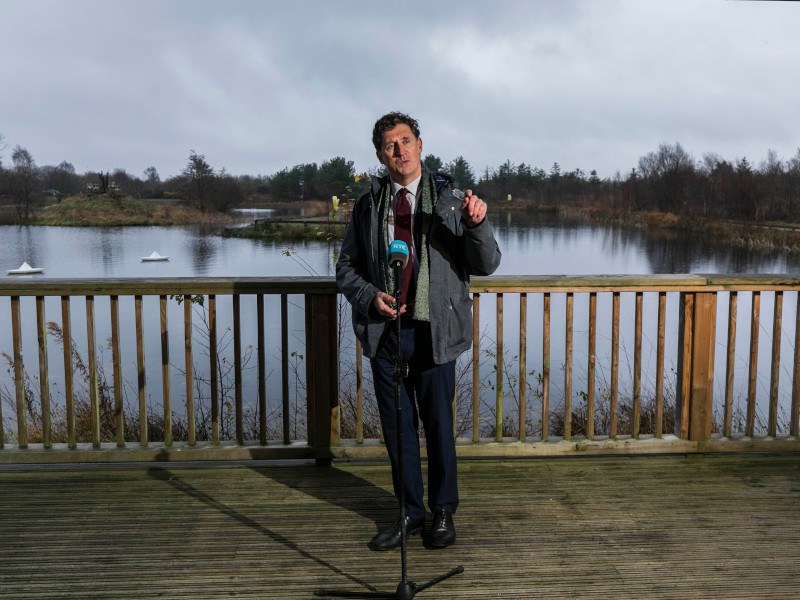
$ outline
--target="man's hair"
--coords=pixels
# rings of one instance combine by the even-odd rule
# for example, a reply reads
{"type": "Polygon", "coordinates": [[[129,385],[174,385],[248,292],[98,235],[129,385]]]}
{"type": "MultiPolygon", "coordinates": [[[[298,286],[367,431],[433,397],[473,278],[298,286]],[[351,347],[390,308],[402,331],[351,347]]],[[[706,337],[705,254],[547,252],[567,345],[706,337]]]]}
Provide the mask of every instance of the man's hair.
{"type": "Polygon", "coordinates": [[[377,120],[373,128],[372,139],[374,145],[377,152],[380,152],[383,133],[390,130],[399,125],[403,124],[408,125],[416,138],[419,138],[420,132],[418,122],[413,118],[405,114],[398,112],[390,112],[377,120]]]}

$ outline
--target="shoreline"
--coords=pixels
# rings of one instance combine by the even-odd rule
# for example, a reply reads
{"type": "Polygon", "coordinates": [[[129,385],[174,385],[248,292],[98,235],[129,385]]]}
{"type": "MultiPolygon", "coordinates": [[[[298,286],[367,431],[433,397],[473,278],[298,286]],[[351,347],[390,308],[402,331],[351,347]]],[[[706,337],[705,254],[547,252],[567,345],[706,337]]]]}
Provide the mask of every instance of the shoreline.
{"type": "MultiPolygon", "coordinates": [[[[281,219],[275,222],[265,219],[249,222],[228,213],[202,211],[175,200],[142,200],[126,196],[74,196],[49,207],[36,209],[26,223],[18,222],[16,208],[8,205],[0,206],[0,224],[19,225],[86,227],[220,225],[222,236],[280,241],[318,240],[337,241],[342,239],[346,228],[347,212],[337,214],[326,213],[326,203],[315,200],[266,202],[235,207],[239,209],[303,209],[310,215],[281,219]]],[[[531,206],[518,202],[496,203],[497,207],[512,211],[556,215],[565,219],[637,229],[704,235],[708,241],[750,251],[800,253],[800,224],[789,222],[752,222],[691,217],[656,211],[634,212],[594,207],[531,206]]]]}

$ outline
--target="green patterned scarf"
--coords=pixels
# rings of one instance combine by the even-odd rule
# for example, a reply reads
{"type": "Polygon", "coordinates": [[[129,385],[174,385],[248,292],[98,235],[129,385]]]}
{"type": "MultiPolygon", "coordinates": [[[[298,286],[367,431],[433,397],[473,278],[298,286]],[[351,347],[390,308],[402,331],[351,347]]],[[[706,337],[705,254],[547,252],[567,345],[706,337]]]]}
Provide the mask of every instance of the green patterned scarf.
{"type": "MultiPolygon", "coordinates": [[[[433,221],[433,209],[435,193],[435,188],[432,175],[428,173],[423,173],[417,193],[417,202],[421,202],[422,213],[420,243],[418,250],[419,267],[415,295],[413,299],[413,310],[412,319],[424,321],[429,321],[429,292],[430,282],[428,241],[433,221]]],[[[379,223],[380,246],[384,250],[380,253],[381,269],[384,274],[385,292],[392,295],[394,289],[394,274],[388,263],[387,257],[389,245],[387,235],[388,216],[391,199],[391,185],[387,184],[384,188],[380,204],[379,223]]],[[[414,223],[420,222],[415,219],[414,223]]]]}

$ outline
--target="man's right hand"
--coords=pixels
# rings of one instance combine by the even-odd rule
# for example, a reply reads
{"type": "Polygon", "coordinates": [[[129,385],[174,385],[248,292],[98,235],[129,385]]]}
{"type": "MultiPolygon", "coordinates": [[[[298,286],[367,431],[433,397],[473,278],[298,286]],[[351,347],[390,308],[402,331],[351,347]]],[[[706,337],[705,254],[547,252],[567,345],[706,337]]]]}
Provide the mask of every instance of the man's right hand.
{"type": "MultiPolygon", "coordinates": [[[[395,298],[388,294],[380,291],[374,296],[373,305],[376,311],[382,316],[393,319],[397,317],[398,312],[395,308],[395,298]]],[[[405,304],[401,306],[399,313],[402,314],[406,312],[406,306],[405,304]]]]}

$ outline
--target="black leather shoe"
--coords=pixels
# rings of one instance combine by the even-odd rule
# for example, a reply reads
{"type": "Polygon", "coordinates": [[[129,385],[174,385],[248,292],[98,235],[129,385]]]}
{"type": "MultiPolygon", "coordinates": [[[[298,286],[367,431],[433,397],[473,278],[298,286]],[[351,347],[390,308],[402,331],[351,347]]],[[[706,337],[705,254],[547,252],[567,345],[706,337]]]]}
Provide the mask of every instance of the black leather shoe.
{"type": "MultiPolygon", "coordinates": [[[[400,547],[402,534],[401,529],[401,521],[398,517],[397,523],[382,531],[373,537],[369,544],[370,549],[378,551],[385,551],[400,547]]],[[[406,515],[406,533],[407,537],[421,532],[424,526],[425,518],[423,517],[414,520],[406,515]]]]}
{"type": "Polygon", "coordinates": [[[456,538],[456,533],[452,514],[443,508],[438,508],[434,510],[432,523],[431,536],[431,547],[438,549],[447,547],[453,544],[456,538]]]}

